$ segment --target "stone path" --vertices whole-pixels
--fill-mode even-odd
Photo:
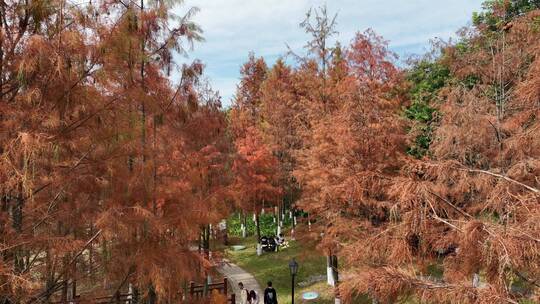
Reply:
[[[236,302],[239,303],[239,299],[240,291],[238,285],[239,281],[243,283],[245,289],[250,290],[255,290],[258,296],[262,299],[262,290],[260,286],[254,277],[249,273],[244,270],[238,266],[224,259],[222,266],[217,270],[221,273],[228,278],[229,281],[232,288],[232,292],[236,294]]]

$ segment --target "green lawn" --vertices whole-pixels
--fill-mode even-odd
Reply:
[[[246,245],[247,249],[240,251],[225,250],[226,257],[239,266],[254,275],[257,280],[263,289],[266,287],[266,281],[271,280],[278,293],[278,299],[280,304],[291,304],[291,278],[288,266],[289,261],[294,257],[297,261],[299,265],[299,270],[296,283],[305,282],[310,276],[322,275],[326,275],[326,258],[317,251],[313,243],[303,243],[290,241],[290,247],[274,253],[265,253],[259,257],[256,254],[256,242],[254,237],[250,237],[245,239],[235,237],[230,240],[232,244],[241,245]],[[295,303],[301,303],[301,293],[309,291],[315,291],[319,293],[320,297],[316,303],[325,304],[334,303],[333,299],[333,288],[327,285],[326,280],[303,287],[299,287],[297,283],[295,289]],[[373,302],[364,296],[354,300],[353,304],[370,304]],[[441,275],[438,268],[433,267],[428,270],[430,274],[437,277]],[[404,299],[398,303],[409,304],[417,304],[421,302],[413,299]],[[525,300],[519,303],[532,303]],[[221,245],[219,249],[225,249]]]
[[[294,257],[297,261],[299,265],[299,269],[296,282],[304,282],[311,276],[326,274],[326,259],[316,251],[313,244],[303,244],[294,241],[290,241],[290,247],[274,253],[264,253],[262,257],[257,257],[255,248],[256,244],[254,237],[244,239],[236,239],[234,243],[240,243],[247,246],[247,250],[237,251],[226,251],[227,257],[233,262],[255,276],[260,285],[264,289],[268,280],[272,281],[274,287],[278,293],[278,299],[280,304],[291,303],[291,278],[288,266],[289,261]],[[316,303],[333,303],[333,292],[332,287],[327,285],[325,281],[303,287],[295,286],[295,303],[301,303],[301,293],[308,291],[317,291],[320,295],[320,300]]]

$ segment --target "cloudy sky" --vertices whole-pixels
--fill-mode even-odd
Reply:
[[[472,12],[480,9],[482,0],[302,0],[185,0],[185,6],[177,10],[181,14],[187,7],[195,6],[201,9],[194,19],[204,30],[205,43],[198,44],[188,58],[178,58],[179,63],[197,58],[202,60],[206,65],[206,71],[214,88],[220,91],[225,105],[229,105],[238,81],[240,67],[252,50],[257,56],[264,56],[269,64],[285,53],[287,44],[300,52],[308,37],[298,25],[303,19],[308,8],[327,4],[329,12],[338,14],[337,29],[339,33],[338,40],[347,45],[356,32],[371,28],[390,41],[390,47],[402,57],[423,52],[429,49],[429,39],[436,37],[447,39],[452,37],[457,30],[470,22]]]

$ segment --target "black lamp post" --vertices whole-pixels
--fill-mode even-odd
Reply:
[[[291,275],[292,281],[292,302],[290,303],[294,304],[294,291],[295,281],[295,277],[298,271],[298,264],[295,259],[294,257],[289,263],[289,267]]]

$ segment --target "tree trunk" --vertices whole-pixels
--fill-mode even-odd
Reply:
[[[64,278],[64,282],[62,284],[62,290],[61,295],[62,293],[61,300],[62,298],[62,303],[67,303],[68,298],[68,286],[67,279]]]
[[[153,286],[150,286],[148,292],[147,304],[153,304],[157,303],[157,295]]]
[[[72,266],[72,271],[71,275],[72,277],[71,281],[70,296],[70,300],[75,300],[77,297],[77,264],[75,261]]]
[[[53,268],[53,264],[52,262],[50,248],[47,248],[45,252],[45,268],[46,278],[45,287],[47,292],[46,293],[44,299],[45,297],[45,303],[49,303],[50,298],[52,292],[51,291],[55,282],[55,277],[54,279],[55,274]]]
[[[243,226],[242,237],[245,238],[247,237],[247,212],[245,215],[243,212]]]
[[[203,245],[202,246],[203,242],[203,229],[205,228],[201,227],[201,230],[199,234],[198,247],[198,253],[200,254],[202,253]]]
[[[205,228],[204,252],[207,259],[209,259],[210,251],[210,225],[206,225]]]
[[[90,245],[89,247],[89,251],[88,260],[89,258],[88,267],[88,274],[90,278],[90,282],[93,284],[91,285],[95,284],[95,278],[93,269],[94,257],[94,252],[93,245]],[[93,224],[90,224],[90,235],[91,237],[94,233]]]
[[[336,286],[339,280],[338,277],[338,261],[337,256],[330,253],[327,257],[327,281],[328,285],[332,286]]]
[[[257,247],[256,252],[257,256],[263,255],[262,254],[262,250],[261,237],[260,226],[260,222],[259,213],[257,212],[256,211],[255,216],[256,229],[257,241]]]
[[[22,191],[22,183],[19,186],[19,195],[15,198],[11,198],[14,200],[14,204],[11,209],[12,223],[13,228],[18,234],[22,233],[23,221],[23,207],[24,203]],[[24,253],[22,248],[19,246],[14,249],[14,270],[16,274],[22,273],[25,267],[24,257]]]
[[[281,203],[278,203],[277,212],[278,210],[277,222],[278,226],[280,226],[282,219],[282,210]]]
[[[257,211],[256,216],[256,231],[257,237],[257,241],[260,245],[261,239],[260,222],[260,220],[259,214]]]
[[[327,284],[331,286],[334,286],[333,275],[332,268],[331,270],[332,265],[331,256],[329,255],[326,256],[327,264]]]
[[[223,243],[226,247],[228,244],[228,227],[226,219],[225,221],[225,225],[224,229],[225,228],[223,232]]]
[[[334,277],[335,285],[337,285],[339,281],[338,261],[338,259],[337,255],[332,255],[332,260],[331,258],[332,263],[333,277]]]
[[[137,287],[133,287],[132,290],[132,299],[130,304],[138,304],[140,302],[140,298],[139,289]]]

